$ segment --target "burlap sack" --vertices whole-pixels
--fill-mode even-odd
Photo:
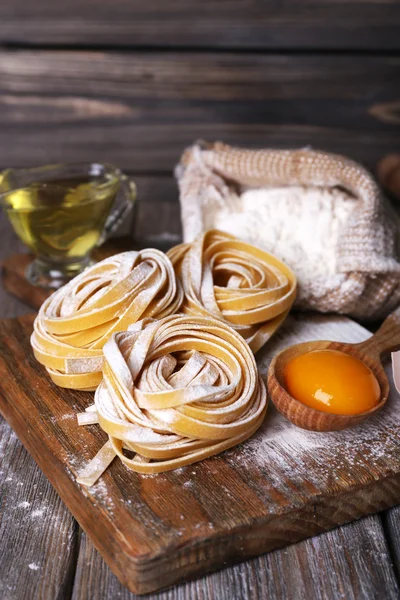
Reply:
[[[288,151],[278,150],[249,150],[230,147],[219,143],[211,145],[201,143],[188,148],[184,153],[176,171],[179,184],[184,241],[191,241],[206,229],[217,227],[255,243],[248,224],[253,222],[257,231],[257,243],[287,262],[298,276],[299,284],[297,307],[325,312],[337,312],[361,319],[380,319],[393,310],[400,302],[400,222],[368,172],[358,164],[344,157],[305,149]],[[268,213],[271,190],[282,198],[281,206],[287,206],[287,222],[281,218],[275,224],[273,211]],[[258,215],[256,205],[249,221],[249,214],[253,210],[249,190],[261,189],[263,214]],[[302,222],[303,238],[297,239],[296,218]],[[318,236],[322,225],[330,235],[321,240]],[[318,243],[325,245],[324,253],[318,254]],[[304,231],[310,232],[307,241],[304,236]],[[277,240],[281,240],[276,248],[272,247]],[[290,248],[292,237],[294,246]],[[279,210],[279,199],[276,214]]]

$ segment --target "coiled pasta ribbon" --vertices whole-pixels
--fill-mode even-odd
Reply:
[[[125,252],[99,262],[76,277],[49,297],[43,304],[35,321],[31,342],[35,356],[39,362],[45,366],[52,380],[61,387],[86,390],[95,390],[102,380],[103,346],[114,332],[126,330],[129,325],[147,317],[163,317],[177,311],[183,299],[181,287],[177,282],[171,262],[164,253],[154,249],[146,249],[139,252]]]
[[[222,320],[241,334],[246,339],[254,353],[261,348],[285,319],[295,299],[296,293],[296,277],[289,267],[273,255],[221,231],[210,230],[190,243],[181,244],[172,248],[168,253],[178,277],[182,284],[185,296],[181,311],[191,315],[213,316]]]
[[[157,321],[146,319],[131,327],[130,331],[114,334],[104,347],[103,381],[95,393],[95,415],[92,411],[79,416],[78,421],[83,424],[98,422],[110,439],[78,477],[78,482],[91,486],[117,455],[128,468],[141,473],[159,473],[193,463],[220,452],[241,442],[253,434],[263,421],[267,406],[266,386],[258,373],[253,353],[241,337],[230,327],[217,319],[192,316],[172,315]]]

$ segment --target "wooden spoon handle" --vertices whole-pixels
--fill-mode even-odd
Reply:
[[[376,333],[368,339],[361,343],[356,345],[358,349],[365,353],[378,357],[400,348],[400,307],[387,317]]]

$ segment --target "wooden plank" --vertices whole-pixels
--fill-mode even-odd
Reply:
[[[184,148],[199,138],[250,146],[295,147],[308,145],[348,155],[372,167],[383,154],[398,150],[398,131],[379,107],[396,104],[400,97],[400,58],[391,56],[309,56],[246,54],[221,54],[50,52],[43,51],[27,52],[1,51],[0,56],[0,123],[1,129],[0,166],[24,166],[58,161],[87,160],[109,161],[137,174],[171,172]]]
[[[400,582],[400,506],[397,506],[383,513],[382,517],[386,533],[388,537],[388,542],[391,553],[391,556],[398,579]]]
[[[111,5],[107,2],[68,0],[57,2],[50,0],[37,0],[34,4],[20,0],[3,0],[0,6],[0,42],[16,44],[41,44],[137,46],[174,46],[237,48],[295,48],[312,49],[317,48],[332,49],[343,48],[377,50],[399,48],[400,8],[395,0],[383,2],[376,0],[350,0],[346,2],[309,0],[301,3],[296,0],[267,2],[256,0],[223,0],[216,3],[211,0],[193,0],[189,3],[182,0],[149,0],[145,3],[134,0],[114,0]]]
[[[0,374],[0,405],[2,411],[61,496],[122,582],[136,592],[144,593],[296,541],[396,504],[400,493],[400,460],[398,430],[399,422],[398,397],[393,395],[385,408],[366,424],[352,430],[327,434],[304,432],[291,425],[271,409],[269,417],[256,435],[246,443],[219,456],[181,470],[150,477],[129,472],[116,460],[98,484],[89,489],[76,485],[76,474],[98,450],[106,438],[98,426],[78,428],[73,415],[91,402],[91,395],[60,389],[53,385],[34,359],[29,348],[30,319],[6,321],[2,323]],[[291,319],[259,358],[260,373],[265,376],[270,358],[281,348],[293,342],[316,338],[340,338],[344,341],[359,341],[369,335],[364,329],[343,318],[301,316]],[[25,428],[29,417],[30,429]]]
[[[42,598],[48,600],[66,598],[71,591],[78,547],[77,524],[48,481],[21,444],[9,425],[0,416],[0,596],[4,600],[26,600],[28,591],[30,600]],[[4,258],[8,252],[20,251],[22,246],[12,231],[3,212],[0,216],[0,258]],[[28,312],[27,306],[8,295],[0,285],[0,309],[2,317],[14,316]]]
[[[188,583],[177,586],[159,594],[142,596],[143,600],[189,600],[193,599],[210,600],[284,600],[294,598],[298,600],[321,600],[341,598],[348,600],[369,600],[380,597],[389,600],[398,598],[399,588],[390,561],[390,557],[378,515],[366,518],[310,539],[267,554]],[[122,600],[133,600],[138,597],[124,588],[107,566],[86,535],[82,534],[72,600],[87,600],[87,589],[91,590],[91,600],[102,600],[106,598],[118,598]]]
[[[182,238],[178,184],[172,176],[161,176],[147,177],[139,176],[134,178],[137,184],[138,194],[138,199],[136,217],[132,235],[135,242],[142,247],[154,246],[164,251],[174,245],[181,242]]]
[[[0,525],[0,595],[3,600],[25,600],[29,596],[30,600],[41,598],[67,598],[72,587],[77,548],[77,524],[48,481],[28,454],[8,424],[0,416],[0,496],[1,500]]]

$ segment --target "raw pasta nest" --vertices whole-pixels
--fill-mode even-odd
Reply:
[[[274,256],[229,234],[216,230],[210,230],[192,242],[175,246],[168,253],[178,277],[182,284],[185,296],[181,309],[185,314],[211,316],[221,319],[241,334],[255,353],[263,346],[285,319],[296,297],[296,277],[287,265]]]
[[[86,468],[79,474],[78,482],[92,486],[116,455],[131,470],[143,473],[159,473],[193,463],[220,452],[241,442],[253,434],[262,423],[267,407],[266,387],[258,372],[254,356],[247,344],[231,327],[216,319],[192,316],[173,315],[156,321],[146,319],[131,327],[129,331],[114,334],[104,347],[103,381],[96,391],[94,407],[77,417],[81,424],[98,422],[110,439]]]
[[[177,311],[183,299],[181,287],[177,282],[171,262],[165,254],[155,249],[146,249],[139,252],[134,251],[121,253],[97,263],[50,296],[43,304],[35,321],[31,342],[35,356],[39,362],[45,366],[52,380],[61,387],[86,390],[95,390],[102,380],[103,346],[114,332],[126,330],[129,325],[147,317],[161,318]]]

